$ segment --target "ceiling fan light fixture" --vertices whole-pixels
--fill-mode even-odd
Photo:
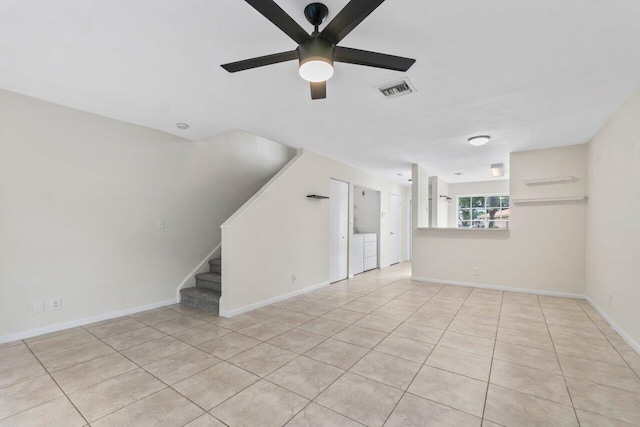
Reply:
[[[333,76],[334,70],[333,65],[329,61],[318,59],[314,59],[300,64],[299,71],[300,76],[305,80],[311,82],[322,82],[328,80]]]
[[[334,72],[333,63],[333,59],[335,46],[319,37],[315,37],[300,44],[297,50],[299,57],[299,73],[302,78],[310,82],[322,82],[326,81],[332,77]]]
[[[327,85],[326,81],[332,77],[334,61],[339,62],[405,72],[415,63],[415,59],[340,46],[337,46],[347,35],[382,4],[385,0],[350,0],[320,32],[319,27],[330,14],[326,5],[316,2],[307,5],[304,10],[305,19],[315,28],[311,35],[303,28],[273,0],[244,0],[299,45],[295,50],[267,55],[220,65],[227,71],[231,73],[299,59],[299,75],[310,83],[311,100],[326,99]]]

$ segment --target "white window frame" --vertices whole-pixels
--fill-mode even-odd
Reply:
[[[508,208],[511,209],[511,199],[508,193],[480,193],[478,194],[465,194],[456,196],[456,205],[455,212],[456,224],[456,228],[470,229],[474,228],[472,226],[466,227],[460,225],[460,221],[461,221],[458,217],[458,213],[460,209],[459,199],[468,197],[470,198],[474,198],[485,197],[485,211],[486,209],[487,201],[486,199],[490,197],[509,197],[509,204]],[[510,225],[510,216],[509,219],[499,219],[494,221],[501,221],[506,222],[506,228],[508,229]],[[485,225],[484,229],[489,229],[488,224],[489,220],[484,219]],[[473,225],[473,220],[469,218],[469,222]],[[469,209],[473,210],[473,206]]]

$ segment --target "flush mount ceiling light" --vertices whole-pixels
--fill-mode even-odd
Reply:
[[[474,146],[480,146],[484,145],[489,142],[490,138],[490,136],[486,135],[480,135],[469,138],[468,141],[469,143]]]
[[[319,27],[325,20],[330,12],[323,3],[309,3],[304,10],[305,17],[315,30],[310,34],[272,0],[244,0],[296,42],[298,46],[295,50],[273,54],[221,65],[224,69],[231,73],[293,60],[299,60],[299,73],[302,78],[310,82],[311,94],[312,99],[326,99],[326,81],[332,77],[334,70],[333,61],[406,72],[415,63],[414,59],[337,46],[348,34],[384,2],[384,0],[352,0],[319,32]]]
[[[184,123],[176,123],[176,127],[179,129],[184,130],[188,129],[190,126],[188,124]]]
[[[491,171],[493,176],[495,177],[499,177],[504,176],[504,165],[500,163],[501,164],[492,164],[491,167]]]

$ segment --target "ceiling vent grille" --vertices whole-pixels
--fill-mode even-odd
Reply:
[[[403,80],[396,81],[378,86],[377,88],[384,97],[389,99],[411,94],[417,91],[408,78],[405,77]]]

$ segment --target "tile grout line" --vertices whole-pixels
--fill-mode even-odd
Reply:
[[[123,357],[128,360],[135,365],[139,369],[148,374],[166,386],[159,390],[141,398],[127,404],[99,418],[101,419],[113,414],[125,408],[141,401],[159,392],[169,388],[182,396],[190,402],[200,408],[206,413],[206,409],[202,408],[190,399],[178,392],[170,385],[166,383],[145,369],[144,367],[120,352],[107,343],[98,338],[101,341]],[[128,371],[121,374],[117,375],[105,380],[98,383],[92,385],[81,390],[85,390],[88,388],[105,382],[117,377],[132,372]],[[177,352],[165,357],[170,357],[181,352]],[[195,348],[193,345],[191,348]],[[154,364],[155,362],[149,362]],[[209,369],[206,368],[202,370]],[[163,337],[158,339],[165,338]],[[98,421],[94,420],[93,422]],[[90,333],[92,332],[86,331]],[[151,342],[156,340],[152,340]],[[183,351],[187,351],[187,349]],[[201,416],[202,414],[198,415]]]
[[[485,420],[485,416],[487,404],[488,399],[489,387],[491,383],[491,376],[495,358],[495,351],[497,343],[497,337],[502,313],[502,309],[504,301],[504,292],[501,293],[500,309],[498,315],[498,321],[497,325],[494,339],[493,348],[490,367],[487,379],[487,386],[486,388],[484,402],[481,419],[484,421]]]
[[[359,424],[363,424],[358,421],[353,419],[346,415],[338,412],[331,408],[328,408],[315,400],[321,395],[340,379],[348,372],[352,374],[352,375],[356,375],[369,380],[371,379],[354,373],[349,370],[354,367],[360,361],[370,353],[373,351],[373,348],[370,349],[367,349],[368,351],[348,368],[344,369],[338,367],[334,365],[311,358],[310,359],[314,360],[320,363],[323,363],[343,371],[339,376],[326,387],[313,399],[309,399],[308,398],[309,402],[297,412],[288,420],[286,421],[285,425],[288,423],[300,413],[306,409],[312,403],[313,403],[345,417],[358,423]],[[305,352],[305,353],[317,347],[330,339],[334,339],[332,338],[350,326],[355,325],[352,323],[345,328],[337,332],[331,336],[326,338],[325,340]],[[389,286],[397,281],[401,280],[403,279],[398,279],[380,287],[374,291],[364,294],[360,297],[355,300],[367,296],[374,292],[387,286]],[[408,291],[408,288],[406,291],[396,297],[392,299],[387,303],[383,304],[382,306],[378,307],[378,309],[394,300],[401,295]],[[385,338],[383,338],[380,342],[388,337],[398,327],[405,322],[403,322],[395,328],[392,332],[386,334]],[[351,343],[347,343],[361,348],[365,348]],[[315,318],[321,318],[325,313]],[[286,390],[291,392],[291,390],[285,388]],[[381,383],[386,386],[390,386],[389,385]],[[274,372],[281,368],[279,368],[273,371]],[[305,356],[303,354],[298,357]],[[364,314],[366,315],[362,317],[364,317],[369,314]],[[413,312],[415,313],[418,309]],[[333,309],[329,312],[334,311]],[[326,320],[331,320],[330,318]],[[336,340],[342,342],[344,341]],[[265,380],[271,382],[270,380]],[[342,307],[341,306],[335,309]],[[306,357],[310,358],[307,355]],[[293,392],[293,393],[298,394],[294,392]],[[278,384],[273,384],[276,385]],[[281,387],[283,386],[278,386]],[[300,396],[303,397],[305,396]]]
[[[349,370],[370,353],[373,351],[373,348],[369,349],[350,343],[345,343],[348,344],[353,345],[367,350],[367,352],[355,362],[346,370],[331,364],[324,362],[311,358],[311,359],[316,361],[320,363],[323,363],[338,369],[345,371],[338,377],[313,399],[307,399],[306,397],[299,395],[302,397],[310,401],[302,408],[287,421],[287,423],[291,421],[294,418],[308,406],[313,402],[314,403],[332,411],[338,413],[338,412],[330,408],[326,407],[315,400],[325,391],[329,388],[337,381],[344,376],[345,373],[349,372],[352,374],[360,376],[360,375],[354,373],[349,371]],[[303,356],[309,358],[309,356],[304,356],[304,354],[308,352],[322,344],[330,339],[334,339],[333,337],[341,332],[345,329],[351,326],[354,326],[355,322],[351,324],[346,324],[347,326],[339,331],[328,337],[325,337],[325,340],[324,340],[306,351],[291,361],[269,373],[267,376],[297,359],[298,358]],[[377,291],[378,290],[388,286],[398,281],[404,279],[397,279],[390,282],[386,284],[379,286],[376,290],[363,294],[357,298],[349,302],[352,302],[369,295]],[[405,293],[410,289],[416,287],[412,285],[412,287],[406,290],[399,295],[393,298],[388,302],[377,308],[376,310],[398,298],[401,295]],[[305,323],[311,322],[313,320],[320,318],[327,320],[331,320],[337,322],[345,324],[345,323],[321,317],[328,313],[328,312],[315,317],[316,318],[312,319]],[[266,379],[266,375],[263,379],[286,390],[298,395],[298,394],[281,386],[277,385]],[[334,311],[350,303],[346,303],[338,307],[334,307],[334,309],[329,311],[330,312]],[[382,340],[387,338],[392,332],[386,334]],[[351,418],[343,414],[339,414],[350,419]],[[414,313],[420,308],[416,308],[413,312]],[[403,322],[394,329],[394,330],[398,328]],[[363,317],[369,314],[365,313]],[[343,309],[346,310],[351,311],[353,310]],[[355,311],[354,311],[354,313],[360,313]],[[291,309],[287,311],[292,311]],[[295,327],[291,329],[296,329]],[[339,340],[337,341],[344,342]],[[366,378],[370,380],[372,379]],[[387,384],[383,384],[387,386]]]
[[[464,305],[473,291],[472,289],[467,295],[464,300],[459,307],[455,314],[449,322],[445,330],[431,350],[411,381],[402,394],[386,418],[383,424],[387,423],[389,419],[396,409],[398,405],[402,400],[420,372],[428,359],[435,350],[439,344],[442,338],[445,334],[449,327]],[[449,286],[443,285],[441,289],[422,305],[420,308],[424,307],[424,306],[439,294],[446,288]]]
[[[613,349],[620,357],[624,361],[626,366],[640,379],[640,371],[636,372],[626,359],[622,355],[618,349],[613,343],[592,318],[582,305],[578,303],[578,304],[582,310],[589,318],[594,324],[598,331],[602,334]],[[601,316],[597,312],[596,313],[600,318]],[[616,335],[620,336],[619,335],[616,331]]]
[[[374,345],[374,348],[370,349],[360,358],[355,362],[347,369],[334,381],[328,386],[312,400],[309,404],[312,402],[316,403],[316,404],[333,411],[350,419],[352,419],[351,418],[334,410],[323,405],[319,402],[316,401],[316,399],[332,386],[332,385],[345,375],[348,372],[352,374],[378,383],[389,387],[393,387],[388,385],[361,375],[351,372],[350,370],[365,357],[373,351],[375,347]],[[412,313],[413,314],[415,313],[421,308],[436,295],[442,291],[446,286],[442,286],[439,290],[426,301],[420,307],[415,309]],[[406,318],[405,321],[404,321],[389,333],[379,342],[381,342],[389,336],[398,328],[403,324],[406,322]],[[390,282],[390,283],[379,288],[375,291],[373,291],[364,295],[368,295],[372,293],[377,291],[377,290],[390,285],[393,283],[403,279],[398,279],[398,280]],[[392,299],[387,303],[383,304],[383,306],[386,305],[405,293],[409,291],[409,289],[406,290],[406,291]],[[395,409],[396,405],[397,407],[397,402],[385,420],[385,422]],[[403,390],[403,394],[401,397],[398,401],[399,402],[404,395],[404,391]],[[420,369],[419,368],[415,375],[417,375]],[[355,344],[348,343],[348,344],[355,345]],[[339,333],[338,331],[337,333],[333,335],[335,335]],[[363,424],[358,421],[357,422],[361,424]],[[333,365],[329,365],[332,366],[337,367]],[[303,407],[303,409],[301,411],[305,409]],[[434,347],[432,348],[435,348],[435,344]],[[411,384],[410,382],[409,385]],[[408,385],[407,388],[409,387]]]
[[[89,425],[89,422],[72,400],[71,400],[67,394],[58,383],[53,376],[40,360],[35,354],[29,346],[25,342],[25,345],[34,357],[42,367],[51,379],[62,393],[67,400],[74,408],[77,412],[80,415],[87,425]],[[21,413],[42,405],[37,405],[37,406],[30,408],[20,412]],[[42,404],[50,403],[53,399],[46,402]]]
[[[578,423],[578,426],[580,426],[580,422],[577,413],[577,411],[573,403],[573,398],[565,377],[563,368],[558,355],[553,338],[552,339],[551,333],[549,329],[549,324],[547,323],[546,316],[544,312],[544,306],[540,303],[541,306],[542,315],[544,319],[547,326],[547,332],[551,341],[554,352],[559,365],[565,387],[570,400],[576,422]],[[538,295],[538,301],[540,301],[540,297]]]

